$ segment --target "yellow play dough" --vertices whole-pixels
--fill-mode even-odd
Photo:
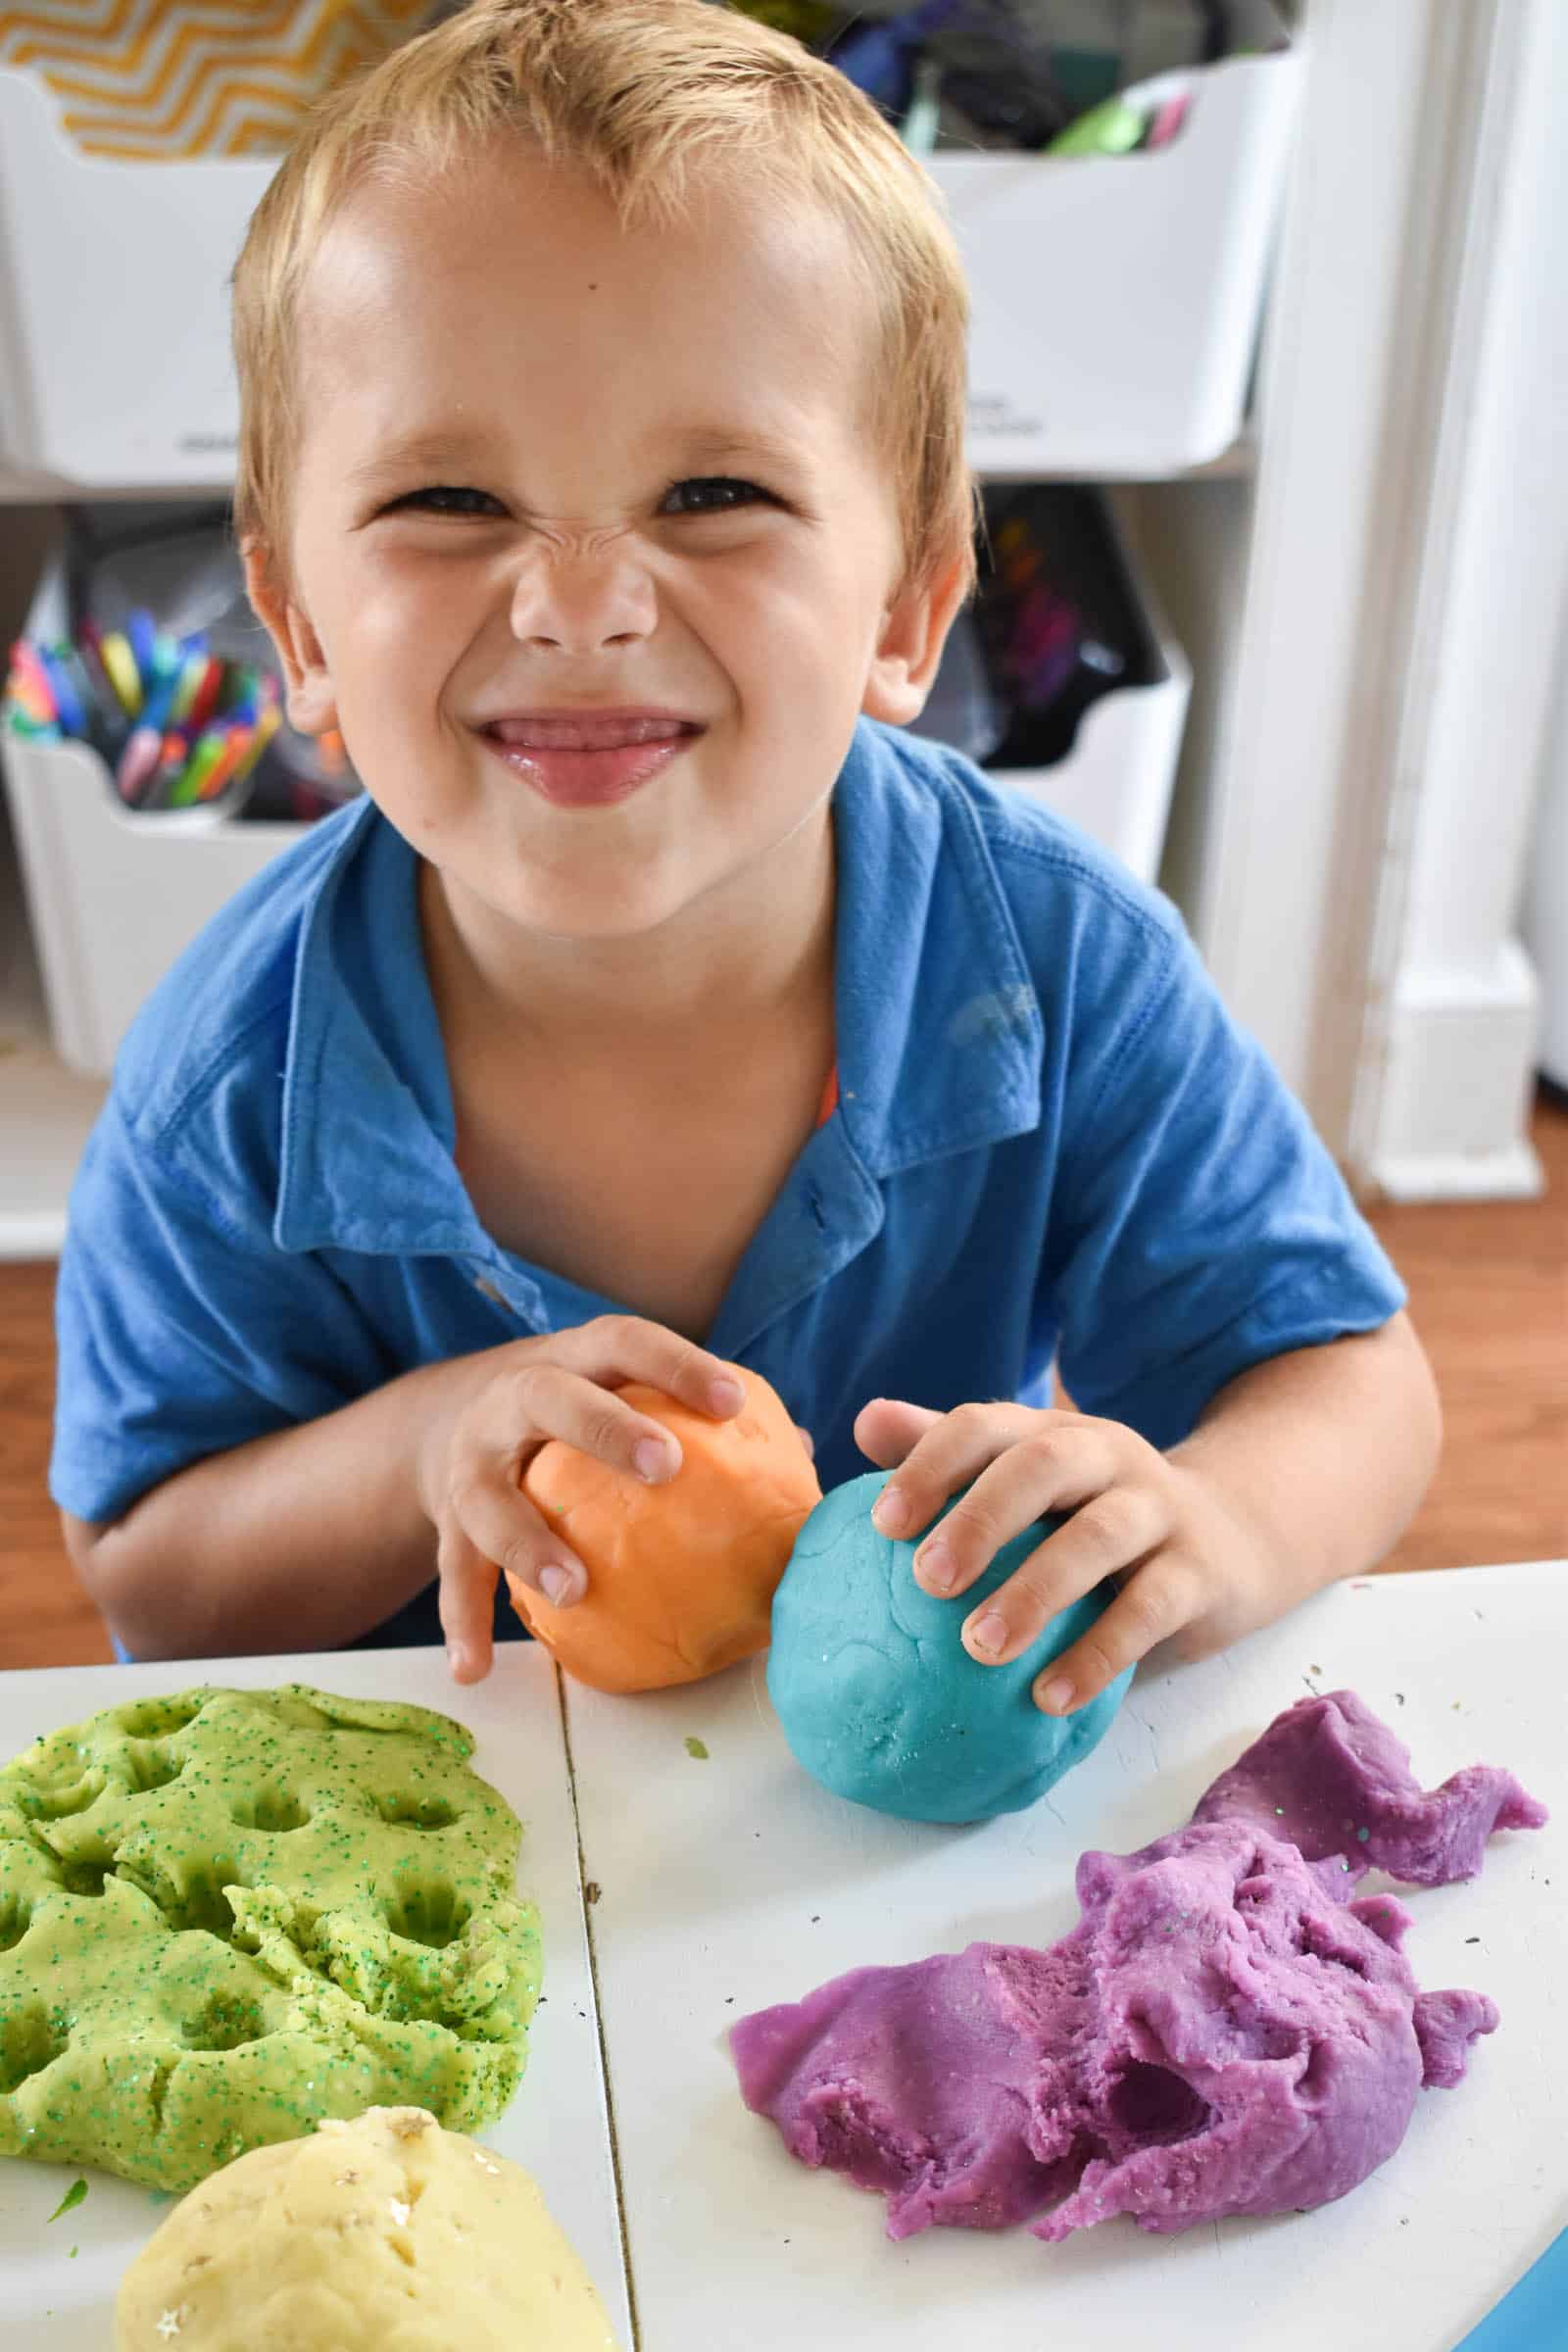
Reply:
[[[673,1478],[653,1486],[557,1440],[544,1446],[524,1471],[523,1489],[585,1564],[589,1581],[586,1597],[562,1611],[509,1574],[511,1597],[530,1629],[573,1677],[608,1691],[628,1692],[695,1681],[767,1646],[772,1598],[802,1524],[822,1494],[803,1440],[781,1399],[762,1377],[738,1365],[726,1366],[745,1388],[746,1403],[733,1419],[711,1420],[652,1388],[633,1383],[620,1392],[624,1402],[673,1431],[682,1447],[682,1466]]]
[[[217,2173],[171,2213],[127,2272],[117,2302],[115,2352],[617,2352],[602,2303],[529,2174],[414,2107],[376,2107],[353,2122],[327,2122],[309,2139],[255,2150]]]

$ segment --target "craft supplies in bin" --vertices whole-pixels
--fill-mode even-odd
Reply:
[[[319,815],[359,789],[341,747],[323,749],[287,726],[271,646],[248,607],[224,511],[207,516],[177,508],[72,511],[64,553],[48,569],[12,661],[0,754],[53,1042],[62,1059],[78,1071],[105,1075],[133,1013],[191,939],[231,895]]]
[[[998,781],[1039,799],[1087,832],[1145,881],[1156,878],[1191,683],[1187,660],[1157,618],[1151,592],[1132,563],[1103,493],[1080,485],[1032,483],[987,486],[979,589],[950,636],[930,699],[912,730],[951,744],[987,768]]]
[[[757,0],[750,13],[787,23],[863,88],[925,162],[948,207],[971,292],[969,456],[978,469],[995,474],[1151,478],[1211,462],[1235,440],[1242,425],[1290,139],[1298,69],[1279,14],[1267,0],[945,0],[806,8]]]

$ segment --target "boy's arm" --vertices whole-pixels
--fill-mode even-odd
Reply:
[[[957,1489],[975,1482],[915,1556],[915,1575],[930,1592],[963,1593],[1004,1543],[1045,1514],[1072,1513],[962,1624],[963,1642],[981,1663],[1004,1663],[1024,1651],[1054,1616],[1110,1576],[1122,1589],[1091,1630],[1040,1672],[1035,1703],[1058,1715],[1085,1703],[1157,1643],[1174,1637],[1181,1655],[1201,1656],[1275,1619],[1320,1587],[1372,1566],[1396,1539],[1421,1499],[1437,1460],[1442,1426],[1428,1359],[1403,1312],[1375,1331],[1289,1351],[1249,1368],[1214,1395],[1190,1436],[1163,1454],[1123,1423],[1010,1404],[970,1404],[945,1416],[880,1399],[858,1417],[856,1440],[875,1462],[898,1466],[872,1515],[887,1535],[916,1536]]]
[[[198,1461],[154,1486],[113,1523],[95,1524],[61,1511],[67,1548],[89,1594],[131,1654],[143,1657],[210,1656],[336,1646],[361,1636],[408,1602],[435,1574],[436,1530],[419,1502],[415,1469],[423,1426],[463,1366],[439,1365],[411,1373],[318,1420],[260,1437]]]
[[[1376,1331],[1291,1351],[1253,1366],[1216,1394],[1190,1437],[1172,1449],[1167,1458],[1207,1478],[1256,1532],[1258,1558],[1269,1564],[1258,1623],[1266,1622],[1328,1584],[1375,1566],[1396,1543],[1422,1500],[1437,1465],[1442,1440],[1441,1406],[1430,1362],[1407,1314],[1401,1311]],[[1194,1626],[1186,1650],[1192,1656],[1224,1643],[1231,1634]]]
[[[718,1420],[740,1411],[745,1394],[725,1362],[666,1328],[634,1316],[605,1315],[589,1323],[415,1370],[325,1415],[208,1454],[148,1490],[113,1524],[96,1524],[62,1512],[67,1546],[87,1590],[132,1655],[205,1656],[337,1646],[375,1628],[440,1573],[440,1615],[457,1679],[476,1680],[489,1670],[493,1594],[500,1568],[566,1607],[586,1590],[586,1568],[521,1492],[522,1464],[554,1437],[655,1485],[676,1474],[682,1457],[675,1435],[623,1400],[619,1389],[643,1382]]]

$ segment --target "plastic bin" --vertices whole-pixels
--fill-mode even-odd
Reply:
[[[1157,476],[1211,460],[1234,439],[1243,416],[1299,62],[1289,52],[1208,68],[1180,136],[1160,151],[1106,160],[939,152],[930,166],[951,209],[974,293],[969,446],[980,470],[1022,475]],[[120,162],[80,153],[60,126],[54,97],[21,69],[0,69],[0,455],[13,466],[87,488],[228,487],[237,434],[225,287],[251,213],[276,161]]]
[[[19,469],[35,469],[87,488],[231,487],[237,435],[237,405],[229,352],[227,283],[250,214],[276,168],[276,159],[123,163],[81,153],[60,126],[56,101],[40,82],[19,69],[0,69],[0,451]]]
[[[1283,53],[1224,62],[1205,71],[1182,132],[1166,148],[1113,159],[939,152],[930,161],[960,245],[971,289],[969,456],[982,473],[1155,478],[1209,462],[1235,441],[1243,419],[1289,145],[1300,60]]]
[[[1029,544],[1044,560],[1041,579],[1051,601],[1062,593],[1078,611],[1082,639],[1101,639],[1119,659],[1123,675],[1071,719],[1076,696],[1068,684],[1036,720],[1021,716],[1005,672],[1009,644],[1028,648],[1039,633],[1015,607],[1013,623],[988,628],[985,610],[993,591],[983,578],[975,616],[980,625],[965,645],[955,631],[918,731],[951,742],[979,760],[998,783],[1042,801],[1087,832],[1144,881],[1156,879],[1191,687],[1191,667],[1161,615],[1147,577],[1135,560],[1107,498],[1085,487],[1037,484],[988,488],[985,495],[990,542],[999,566],[1005,566],[1008,515],[1023,516]],[[1032,753],[1043,737],[1048,744],[1038,762]],[[964,675],[949,682],[956,659]]]
[[[88,746],[74,742],[27,741],[7,733],[3,746],[7,787],[30,922],[55,1049],[66,1063],[82,1073],[107,1074],[131,1016],[186,945],[236,890],[308,828],[295,822],[235,821],[202,808],[139,815],[121,810],[104,761]]]

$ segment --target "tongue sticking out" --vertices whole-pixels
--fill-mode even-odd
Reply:
[[[629,798],[678,757],[702,731],[694,723],[664,714],[587,713],[506,717],[488,723],[480,732],[496,754],[545,800],[558,807],[594,808],[612,806]]]
[[[610,750],[644,744],[662,743],[694,731],[689,721],[665,717],[632,718],[585,714],[579,716],[504,718],[493,722],[484,730],[509,748],[576,751]]]

